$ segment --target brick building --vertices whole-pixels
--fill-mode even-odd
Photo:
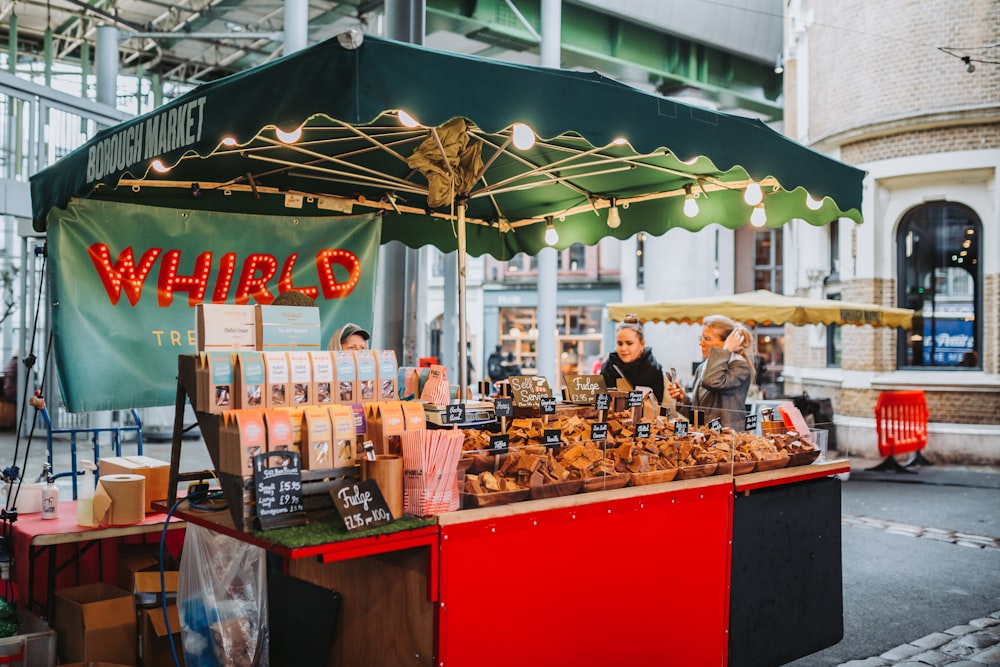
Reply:
[[[785,392],[833,399],[839,442],[848,442],[852,452],[877,454],[872,410],[880,390],[923,389],[927,395],[931,423],[927,455],[931,460],[997,464],[1000,460],[1000,195],[997,186],[1000,145],[1000,4],[993,0],[969,0],[960,6],[939,1],[888,0],[880,3],[833,3],[816,0],[791,0],[785,13],[785,132],[797,140],[867,171],[862,226],[841,220],[823,228],[795,227],[786,231],[785,246],[798,248],[785,276],[803,294],[913,308],[918,313],[910,333],[864,327],[787,327],[785,342]]]

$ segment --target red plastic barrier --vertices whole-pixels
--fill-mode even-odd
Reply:
[[[875,408],[878,443],[880,455],[887,457],[910,452],[918,452],[927,446],[928,412],[924,390],[907,390],[905,391],[885,391],[879,395]]]

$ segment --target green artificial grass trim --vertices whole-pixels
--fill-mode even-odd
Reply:
[[[348,532],[340,518],[333,518],[322,520],[311,520],[305,525],[274,529],[267,531],[252,531],[255,536],[273,543],[292,549],[344,541],[359,538],[390,534],[437,524],[435,518],[418,518],[405,516],[385,525]]]

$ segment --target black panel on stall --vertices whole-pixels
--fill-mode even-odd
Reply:
[[[342,599],[338,592],[271,570],[268,574],[268,595],[270,664],[277,667],[294,665],[298,667],[325,667],[329,662],[331,643],[340,611]]]
[[[753,490],[747,496],[737,492],[734,507],[730,611],[729,665],[780,665],[838,643],[843,638],[843,604],[841,526],[841,480],[829,477],[821,479]]]

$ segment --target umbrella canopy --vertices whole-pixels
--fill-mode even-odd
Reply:
[[[261,214],[328,217],[371,210],[383,211],[381,242],[396,240],[414,248],[430,244],[446,252],[460,248],[460,217],[469,226],[465,252],[507,259],[521,252],[534,254],[544,247],[547,222],[559,233],[559,249],[575,243],[593,244],[606,235],[625,239],[641,231],[659,235],[674,227],[696,230],[713,223],[733,228],[746,224],[755,212],[762,224],[778,226],[795,217],[819,226],[841,216],[859,222],[863,172],[799,145],[757,121],[689,106],[629,87],[597,74],[504,63],[390,41],[352,31],[262,66],[202,86],[155,111],[110,128],[31,179],[34,227],[43,232],[49,211],[83,197],[175,208]],[[763,199],[756,207],[745,200],[745,190],[759,188]],[[683,212],[686,198],[697,202],[698,212],[690,216]]]
[[[914,310],[881,306],[873,304],[780,295],[766,290],[711,297],[679,299],[665,302],[640,304],[608,304],[609,316],[612,321],[621,321],[627,314],[634,313],[643,321],[686,323],[700,322],[704,317],[719,314],[744,322],[761,325],[845,324],[911,328]]]

